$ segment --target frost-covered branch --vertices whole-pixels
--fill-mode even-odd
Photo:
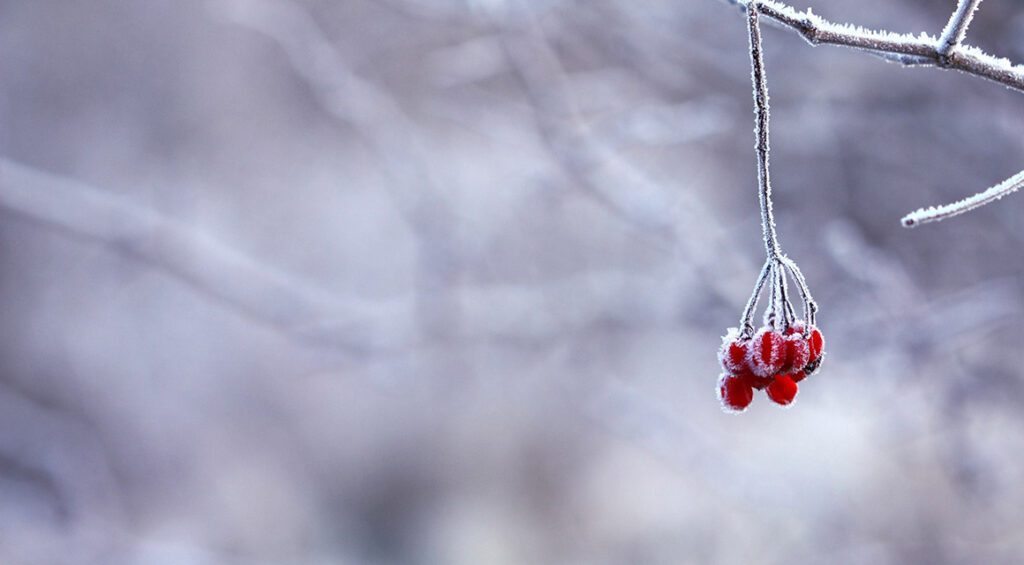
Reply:
[[[827,44],[839,45],[868,51],[907,65],[936,67],[956,70],[981,77],[1024,92],[1024,65],[1016,65],[1006,59],[987,54],[979,48],[959,43],[980,0],[965,0],[961,2],[946,29],[941,40],[927,34],[914,35],[870,30],[857,26],[832,22],[814,14],[811,10],[799,11],[784,3],[771,0],[760,0],[760,13],[781,25],[793,29],[812,45]],[[724,0],[746,10],[747,0]],[[953,45],[945,51],[943,45]]]
[[[905,216],[901,221],[905,227],[914,227],[921,224],[938,221],[964,213],[998,200],[1007,195],[1016,191],[1024,185],[1024,171],[1021,172],[1000,183],[970,197],[946,205],[919,209]]]
[[[781,255],[773,216],[769,170],[769,104],[762,49],[759,22],[758,2],[751,2],[748,11],[748,25],[754,99],[756,150],[758,167],[759,203],[761,211],[764,242],[769,259],[777,257]]]
[[[1014,64],[1007,59],[994,57],[973,46],[962,44],[969,26],[982,0],[960,0],[939,38],[935,38],[924,33],[918,36],[866,29],[856,26],[831,22],[812,13],[811,9],[801,12],[784,3],[771,0],[724,0],[751,13],[761,13],[777,23],[796,31],[813,45],[824,44],[841,45],[868,51],[887,59],[914,66],[932,66],[957,70],[984,78],[1024,92],[1024,65]],[[902,218],[903,225],[908,227],[948,218],[987,204],[1017,190],[1024,182],[1021,173],[972,197],[944,206],[918,210]],[[758,63],[755,59],[754,66],[755,89],[757,91]],[[759,145],[759,171],[762,162],[767,160],[767,149],[762,157]],[[752,48],[752,57],[761,53],[759,45]],[[771,220],[770,202],[766,217]],[[751,38],[753,42],[755,30],[751,27]],[[766,226],[766,245],[770,243]],[[762,214],[766,208],[762,202]]]
[[[965,37],[968,28],[981,1],[982,0],[960,0],[957,8],[951,16],[940,38],[938,50],[940,54],[947,55],[954,49],[961,44]]]

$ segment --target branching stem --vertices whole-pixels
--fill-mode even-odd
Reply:
[[[828,44],[839,45],[868,51],[885,59],[913,66],[931,66],[956,70],[981,77],[1024,92],[1024,65],[1014,65],[1005,59],[992,56],[975,47],[959,43],[980,0],[962,0],[946,29],[952,29],[949,39],[955,40],[956,49],[942,51],[939,45],[948,44],[928,35],[897,34],[887,31],[874,31],[829,21],[814,14],[810,10],[800,11],[784,3],[773,0],[757,0],[758,11],[774,22],[797,32],[811,45]],[[753,0],[724,0],[744,9]],[[962,10],[964,16],[958,17]]]
[[[911,66],[931,66],[957,70],[987,79],[1024,92],[1024,65],[1016,65],[1005,59],[991,56],[977,48],[963,43],[968,28],[982,0],[960,0],[938,40],[925,34],[918,36],[870,30],[832,22],[813,14],[810,9],[801,12],[784,3],[773,0],[724,0],[747,10],[750,26],[751,46],[754,74],[756,110],[758,114],[758,156],[762,198],[762,219],[765,225],[765,241],[771,255],[778,252],[770,200],[765,205],[765,195],[770,195],[767,173],[767,91],[765,86],[757,14],[763,14],[776,23],[794,30],[813,45],[824,44],[840,45],[867,51],[888,60]],[[1019,189],[1024,183],[1021,173],[980,193],[952,204],[914,211],[902,219],[903,226],[910,227],[955,216],[994,201]]]

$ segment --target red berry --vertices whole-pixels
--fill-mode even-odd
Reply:
[[[742,412],[749,406],[753,398],[753,391],[749,382],[744,378],[733,375],[724,374],[719,377],[718,393],[723,409],[729,412]]]
[[[747,369],[747,365],[746,361],[748,345],[750,342],[749,338],[742,338],[736,328],[730,328],[726,335],[722,339],[722,345],[719,351],[719,360],[722,367],[727,373],[737,374]]]
[[[792,403],[798,391],[798,385],[790,375],[778,375],[767,388],[767,393],[770,399],[776,403],[784,406]]]
[[[805,379],[809,374],[801,370],[790,374],[790,378],[791,377],[795,383],[798,383]]]
[[[812,362],[818,360],[823,352],[824,342],[822,334],[818,328],[814,326],[811,326],[809,335],[807,339],[810,352],[810,357],[809,361]]]
[[[772,382],[773,377],[763,377],[756,375],[748,368],[745,368],[736,374],[736,376],[745,380],[755,389],[762,390]]]
[[[810,350],[808,342],[802,335],[794,333],[786,336],[785,341],[785,361],[780,372],[787,373],[801,370],[810,362]]]
[[[773,331],[770,327],[764,327],[755,334],[748,349],[747,361],[752,372],[756,375],[762,377],[770,377],[779,372],[785,361],[785,339],[781,333]]]

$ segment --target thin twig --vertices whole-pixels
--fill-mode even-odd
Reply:
[[[1024,185],[1024,171],[1021,172],[998,184],[974,195],[956,202],[937,207],[922,208],[907,215],[901,220],[903,227],[914,227],[921,224],[938,221],[961,214],[990,203],[1018,190]]]
[[[759,198],[765,247],[769,258],[774,258],[781,254],[773,217],[769,171],[769,106],[767,86],[765,75],[759,24],[759,3],[753,0],[748,11],[748,25],[754,99],[756,147],[758,167]]]
[[[947,56],[962,43],[966,35],[967,30],[981,1],[982,0],[959,0],[958,7],[951,16],[940,38],[938,51],[942,56]]]
[[[804,312],[804,316],[807,322],[812,325],[815,323],[816,317],[817,306],[812,296],[808,285],[802,273],[794,261],[783,255],[780,261],[796,283],[799,292],[803,301]]]
[[[813,45],[832,44],[861,49],[908,66],[930,66],[957,70],[987,79],[1024,92],[1024,65],[1013,64],[1009,60],[988,55],[978,48],[961,44],[981,0],[960,0],[938,40],[925,34],[917,36],[872,30],[831,22],[813,14],[810,9],[803,13],[783,3],[770,0],[723,0],[754,14],[761,13],[775,22],[796,31]],[[985,191],[961,201],[937,208],[921,209],[903,217],[902,224],[907,227],[951,217],[994,201],[1018,189],[1022,185],[1018,174]],[[755,81],[758,72],[755,62]]]
[[[744,309],[741,317],[740,328],[741,335],[745,337],[749,337],[753,334],[754,328],[752,324],[752,320],[762,291],[772,271],[772,262],[769,258],[765,263],[758,277],[751,295]]]

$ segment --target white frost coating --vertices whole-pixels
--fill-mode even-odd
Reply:
[[[990,67],[993,72],[1004,73],[1008,73],[1012,75],[1024,76],[1024,65],[1014,63],[1006,57],[998,57],[989,54],[977,47],[968,45],[964,45],[957,48],[957,54],[963,57],[969,58],[987,67]]]
[[[1021,172],[998,184],[984,191],[953,203],[937,207],[933,206],[917,210],[905,216],[901,221],[904,227],[913,227],[922,224],[941,220],[958,215],[998,200],[1024,186],[1024,171]]]
[[[953,15],[941,39],[927,33],[913,35],[866,29],[860,26],[832,22],[814,14],[811,10],[799,11],[784,3],[771,0],[759,0],[759,12],[776,23],[793,29],[813,45],[824,44],[841,45],[867,51],[888,60],[911,66],[931,66],[957,70],[991,80],[1024,92],[1024,65],[1015,65],[1005,59],[992,56],[975,47],[960,44],[957,40],[962,38],[974,10],[963,6],[963,1]],[[729,3],[745,8],[749,5],[749,0],[724,0]],[[968,4],[978,4],[967,0]]]
[[[735,374],[739,372],[743,367],[743,363],[734,363],[729,353],[731,345],[735,342],[741,340],[741,333],[738,327],[730,327],[722,338],[722,344],[718,352],[718,359],[722,368],[730,373]],[[744,347],[750,343],[748,339]]]
[[[749,406],[749,403],[748,405],[738,409],[729,405],[724,397],[725,381],[730,378],[738,378],[727,373],[723,373],[719,375],[716,386],[716,393],[722,409],[725,413],[732,414],[739,414],[745,412]]]
[[[774,332],[769,326],[760,329],[755,335],[747,351],[747,362],[752,372],[756,375],[762,377],[772,377],[781,369],[785,358],[785,341],[781,334]],[[764,355],[765,340],[769,340],[768,356]]]
[[[794,373],[803,369],[810,362],[810,347],[806,338],[800,333],[795,333],[786,336],[786,353],[787,367],[784,367],[784,372]]]
[[[951,16],[949,21],[943,31],[938,49],[941,54],[947,55],[961,43],[966,35],[967,30],[981,1],[982,0],[959,0],[957,8]]]
[[[748,9],[755,5],[756,11],[777,23],[795,30],[812,45],[825,44],[841,45],[868,51],[885,59],[909,66],[932,66],[956,70],[984,78],[1024,92],[1024,65],[1015,64],[1006,58],[989,55],[979,48],[961,44],[981,0],[960,0],[939,38],[923,32],[918,36],[871,30],[858,26],[831,22],[815,15],[811,9],[802,12],[784,3],[771,0],[724,0],[729,3]],[[949,205],[918,210],[902,218],[903,226],[910,227],[955,216],[994,201],[1020,188],[1024,181],[1024,172],[971,197]]]

